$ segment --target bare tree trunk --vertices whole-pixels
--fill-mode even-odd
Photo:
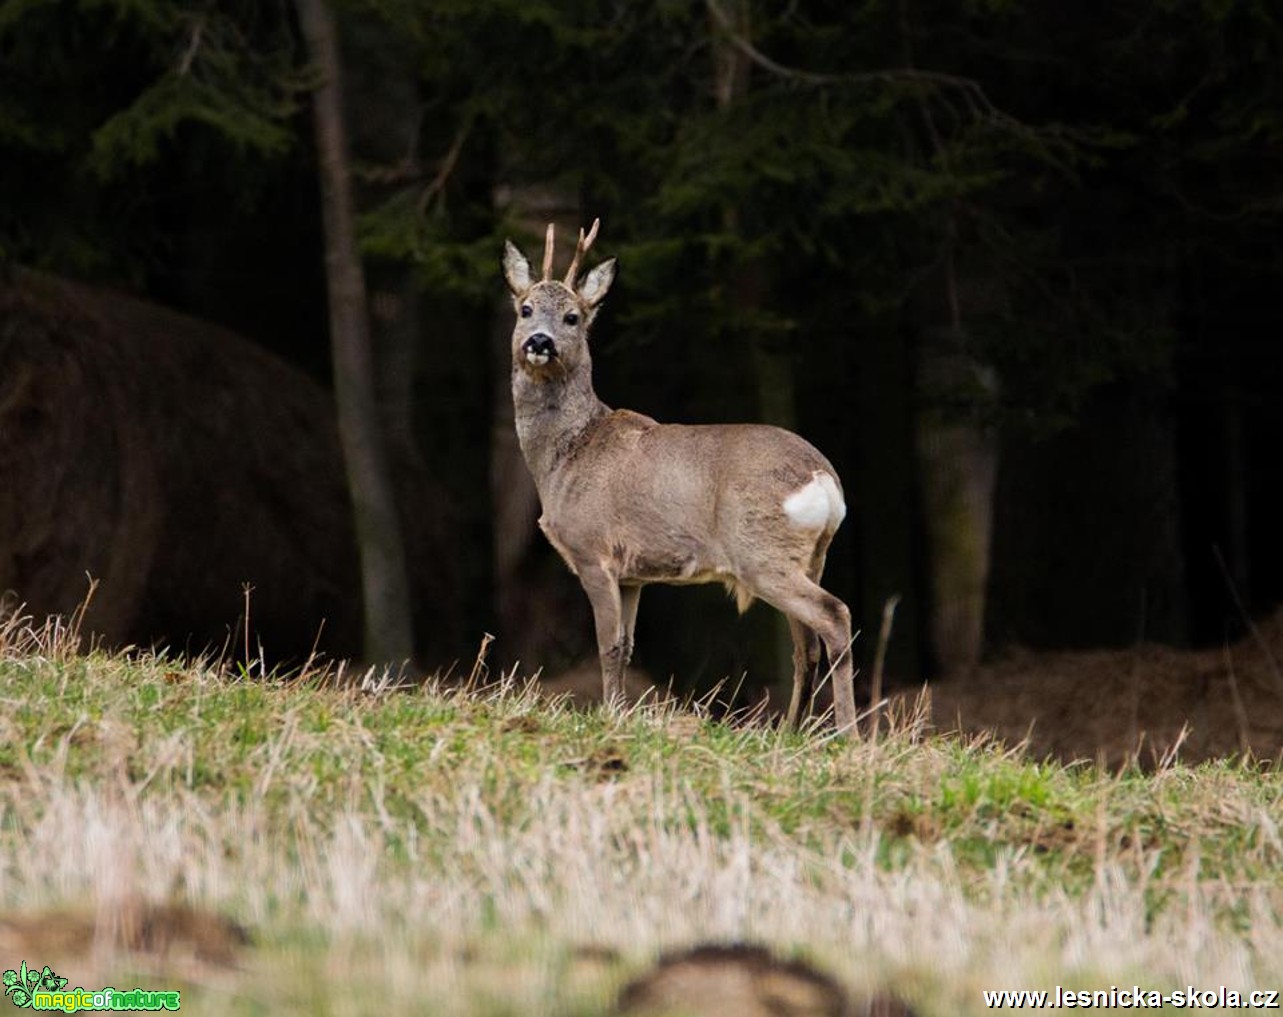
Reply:
[[[967,672],[978,663],[982,654],[988,582],[990,568],[998,452],[997,437],[993,430],[974,420],[943,420],[928,407],[918,416],[917,451],[927,544],[930,579],[930,636],[935,665],[944,676]],[[918,373],[925,388],[935,384],[987,384],[992,375],[965,354],[950,355],[935,351],[922,353]]]
[[[1248,550],[1247,477],[1242,399],[1235,394],[1234,384],[1226,377],[1219,401],[1220,431],[1219,436],[1222,452],[1222,490],[1225,542],[1224,555],[1231,579],[1240,597],[1251,606],[1251,574]]]
[[[352,11],[345,16],[339,39],[348,153],[358,163],[375,169],[351,183],[356,207],[373,207],[404,188],[407,182],[423,171],[418,154],[421,113],[414,45],[379,15]],[[415,395],[434,379],[417,379],[419,346],[423,321],[416,267],[407,261],[386,258],[363,260],[366,285],[379,417],[394,462],[402,455],[422,458],[415,430]]]
[[[371,662],[401,662],[414,653],[409,590],[400,522],[375,395],[375,375],[369,331],[365,283],[356,245],[337,39],[333,15],[324,0],[295,0],[307,51],[321,79],[312,97],[325,237],[334,384],[342,449],[354,511],[361,568],[364,611],[364,651]]]
[[[961,285],[951,250],[944,261],[944,274],[937,287],[944,295],[922,301],[925,317],[917,367],[920,402],[916,432],[918,470],[927,542],[930,595],[930,636],[935,665],[942,675],[966,673],[979,662],[982,652],[993,530],[994,503],[998,463],[997,433],[976,414],[943,416],[933,403],[937,397],[959,391],[996,392],[997,375],[968,351],[959,295]],[[977,282],[967,279],[975,303]]]

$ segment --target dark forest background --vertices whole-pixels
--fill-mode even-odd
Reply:
[[[598,392],[607,403],[685,422],[764,420],[795,428],[830,456],[843,478],[852,511],[830,554],[826,584],[852,607],[866,664],[886,598],[901,596],[888,669],[906,679],[965,670],[994,648],[1218,643],[1283,599],[1283,401],[1283,8],[1272,0],[871,0],[867,1],[355,0],[335,4],[344,136],[382,441],[401,512],[417,661],[428,668],[471,659],[483,631],[496,634],[495,659],[553,672],[593,653],[587,600],[533,528],[537,509],[511,434],[507,336],[512,322],[497,263],[505,235],[536,256],[544,222],[557,221],[563,238],[600,215],[599,254],[619,257],[621,276],[593,330]],[[311,99],[330,76],[305,19],[318,3],[4,0],[0,23],[0,587],[35,611],[71,610],[91,573],[102,581],[88,621],[111,640],[194,650],[222,643],[284,661],[321,649],[360,656],[362,586],[336,414],[326,262],[342,255],[321,208],[326,160]],[[787,640],[762,607],[740,620],[720,589],[647,590],[639,620],[637,664],[690,688],[746,673],[756,685],[786,677]],[[242,638],[246,582],[252,634]]]

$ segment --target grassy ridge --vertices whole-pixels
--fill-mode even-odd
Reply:
[[[119,899],[180,900],[227,914],[253,931],[254,943],[235,970],[194,962],[157,968],[142,957],[25,957],[84,984],[180,984],[193,1012],[387,1013],[430,1008],[442,1014],[594,1014],[606,1012],[620,985],[663,950],[706,940],[754,940],[815,962],[852,987],[890,987],[930,1014],[982,1013],[980,989],[1051,987],[1283,987],[1283,790],[1276,775],[1236,763],[1113,773],[1034,762],[990,743],[927,736],[910,717],[871,745],[727,725],[669,707],[641,707],[622,716],[577,711],[510,686],[484,692],[363,688],[318,670],[289,681],[258,679],[148,656],[79,655],[63,632],[0,628],[0,915],[78,908],[100,916]]]

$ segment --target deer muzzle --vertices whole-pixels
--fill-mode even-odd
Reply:
[[[547,334],[539,332],[533,334],[525,340],[521,347],[522,353],[530,364],[537,366],[542,366],[557,356],[554,340]]]

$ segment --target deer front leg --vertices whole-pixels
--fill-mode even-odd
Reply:
[[[623,639],[622,667],[625,672],[631,660],[634,647],[634,632],[641,590],[641,585],[621,586],[621,619]]]
[[[590,601],[593,610],[603,681],[603,700],[608,707],[618,706],[624,701],[625,638],[620,586],[616,577],[599,565],[581,566],[577,570],[582,585]]]

